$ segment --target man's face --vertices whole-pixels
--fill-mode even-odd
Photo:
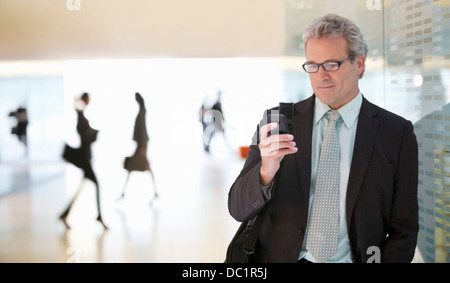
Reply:
[[[337,71],[327,72],[320,66],[317,73],[310,73],[310,81],[315,94],[321,102],[328,105],[334,109],[338,109],[353,99],[359,93],[358,84],[359,77],[364,69],[365,56],[358,56],[353,64],[351,59],[343,63]],[[308,40],[306,48],[307,63],[320,64],[331,61],[343,61],[349,57],[347,46],[347,42],[345,38],[312,38]]]

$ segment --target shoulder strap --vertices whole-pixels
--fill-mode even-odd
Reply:
[[[242,223],[239,228],[228,247],[226,257],[225,263],[245,263],[249,262],[249,258],[255,251],[260,231],[265,218],[267,212],[268,206],[266,205],[255,217],[247,221]]]

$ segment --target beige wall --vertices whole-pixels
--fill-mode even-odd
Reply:
[[[80,0],[81,9],[72,11],[67,8],[67,0],[0,0],[0,60],[100,58],[173,57],[219,57],[242,56],[282,56],[284,45],[284,0],[278,0]]]

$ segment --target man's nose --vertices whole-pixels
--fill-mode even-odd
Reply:
[[[322,79],[328,79],[330,76],[329,72],[325,71],[323,67],[324,66],[319,66],[318,70],[315,74],[317,78]]]

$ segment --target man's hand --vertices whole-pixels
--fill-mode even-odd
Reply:
[[[293,140],[294,139],[293,135],[288,134],[276,135],[269,135],[270,131],[278,127],[278,123],[272,123],[265,125],[260,129],[261,137],[259,145],[258,145],[261,153],[262,163],[260,170],[260,185],[266,186],[272,183],[274,177],[280,167],[280,164],[283,159],[285,155],[296,153],[298,150],[296,144]]]

